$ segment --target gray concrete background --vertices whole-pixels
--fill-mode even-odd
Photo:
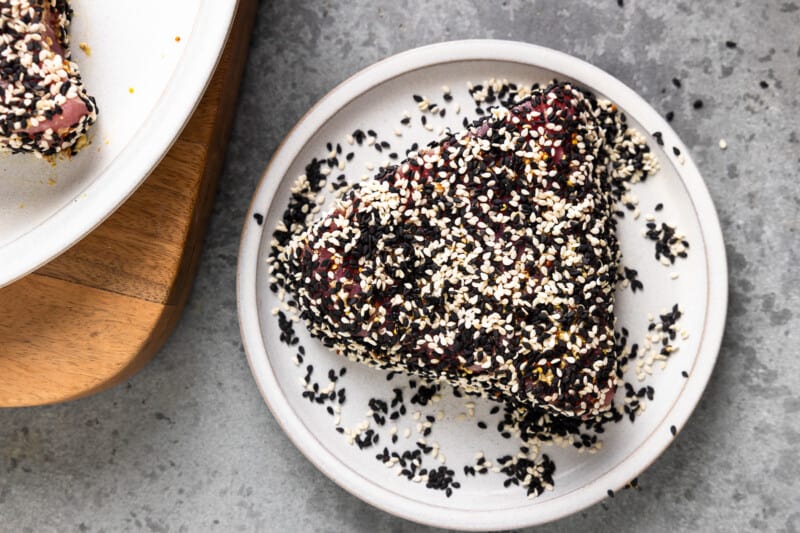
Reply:
[[[674,127],[690,148],[711,190],[723,225],[730,268],[730,302],[726,335],[717,367],[696,413],[668,451],[640,477],[641,486],[539,531],[800,531],[800,433],[798,275],[800,112],[800,3],[789,1],[649,2],[642,0],[571,1],[350,1],[274,0],[260,6],[230,147],[193,295],[178,328],[154,361],[130,382],[94,397],[59,406],[0,411],[0,531],[426,531],[361,503],[319,473],[284,436],[256,390],[242,350],[235,309],[235,270],[239,233],[252,191],[279,140],[310,105],[351,74],[385,56],[416,46],[449,39],[482,37],[522,40],[563,50],[596,64],[630,85],[660,112],[675,111]],[[720,136],[729,141],[727,152],[717,147]],[[673,76],[683,81],[681,90],[671,86]],[[697,97],[705,103],[699,111],[691,106]],[[737,49],[726,49],[725,40],[737,41]]]

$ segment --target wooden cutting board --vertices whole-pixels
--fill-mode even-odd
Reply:
[[[189,123],[161,163],[124,205],[89,235],[51,263],[0,291],[0,407],[39,405],[70,400],[103,390],[124,380],[143,367],[168,338],[187,300],[198,262],[231,127],[240,80],[245,61],[257,5],[257,0],[239,0],[238,9],[226,48],[212,80]]]

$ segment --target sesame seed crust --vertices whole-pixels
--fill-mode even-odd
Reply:
[[[448,382],[469,392],[539,406],[565,416],[588,416],[607,411],[617,383],[617,360],[614,343],[614,289],[620,270],[614,206],[632,182],[641,181],[657,168],[643,137],[625,125],[625,117],[614,105],[564,82],[537,89],[512,108],[488,108],[484,119],[410,154],[402,163],[383,169],[373,178],[352,186],[328,214],[298,234],[287,224],[278,225],[270,261],[276,283],[293,296],[311,334],[343,356],[375,366]],[[297,185],[295,206],[306,214],[312,202],[297,201],[308,182]]]
[[[85,134],[97,118],[97,108],[94,98],[88,95],[83,85],[77,64],[70,60],[69,31],[72,10],[67,0],[0,0],[0,88],[2,95],[0,102],[0,151],[15,153],[33,153],[38,156],[50,156],[60,153],[71,155],[87,143]]]

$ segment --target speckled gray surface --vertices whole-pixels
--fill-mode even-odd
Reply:
[[[284,134],[312,103],[350,74],[392,53],[436,41],[473,37],[515,39],[553,47],[589,60],[629,84],[660,112],[675,111],[674,127],[691,149],[717,205],[726,240],[730,272],[730,303],[726,334],[716,370],[696,413],[668,451],[640,477],[641,490],[624,492],[588,510],[544,527],[540,531],[800,531],[800,394],[798,390],[800,327],[799,305],[800,153],[800,1],[654,2],[627,0],[621,9],[615,0],[470,2],[274,0],[260,6],[230,148],[193,295],[178,328],[154,361],[130,382],[96,396],[61,406],[0,411],[0,531],[423,531],[427,529],[395,518],[358,501],[319,473],[288,441],[266,408],[251,377],[240,342],[235,305],[235,270],[239,233],[250,196],[270,156]],[[717,147],[721,136],[729,142],[726,152]],[[683,81],[681,90],[671,85],[673,76]],[[698,97],[705,103],[699,111],[691,106]],[[725,40],[737,41],[737,49],[726,48]]]

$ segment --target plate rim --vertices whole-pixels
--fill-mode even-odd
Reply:
[[[221,2],[214,0],[202,0],[185,49],[155,105],[129,142],[95,179],[43,221],[26,232],[0,247],[0,288],[17,281],[66,251],[95,229],[121,206],[141,185],[166,155],[190,119],[209,83],[223,52],[240,0]],[[74,207],[79,202],[82,207],[80,216],[74,217]],[[208,58],[189,61],[185,58]]]
[[[432,526],[469,530],[508,529],[537,525],[573,514],[605,498],[609,488],[615,490],[625,485],[658,458],[674,439],[669,426],[680,430],[696,407],[711,375],[721,344],[727,312],[728,273],[721,227],[710,194],[686,147],[669,125],[644,99],[612,75],[576,57],[545,47],[516,41],[476,39],[438,43],[405,51],[368,66],[335,87],[306,112],[277,147],[254,192],[241,235],[237,272],[237,303],[241,335],[249,366],[261,394],[279,425],[301,453],[329,478],[355,496],[380,509],[405,519]],[[694,205],[706,254],[707,312],[692,372],[664,418],[633,452],[614,467],[586,485],[572,491],[569,501],[555,499],[541,504],[500,511],[447,509],[443,514],[442,507],[412,500],[382,487],[354,472],[318,442],[291,407],[282,392],[270,364],[259,321],[256,275],[264,226],[256,224],[253,215],[271,204],[282,178],[310,137],[347,103],[379,84],[416,69],[465,60],[470,61],[511,61],[554,71],[575,79],[617,102],[641,123],[652,125],[682,152],[684,160],[680,166],[667,154]]]

